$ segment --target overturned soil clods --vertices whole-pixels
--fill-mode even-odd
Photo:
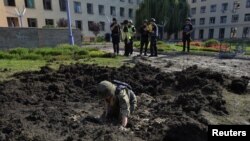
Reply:
[[[123,66],[119,68],[112,68],[89,65],[77,64],[68,66],[62,65],[58,71],[54,71],[48,67],[41,68],[41,71],[15,74],[16,79],[4,82],[0,84],[0,140],[20,140],[41,141],[45,140],[52,141],[62,140],[69,141],[76,140],[80,141],[91,140],[143,140],[196,141],[206,141],[206,137],[208,121],[202,116],[201,112],[204,111],[221,116],[229,114],[225,106],[226,102],[223,97],[222,91],[227,89],[236,93],[242,93],[246,92],[248,82],[248,78],[232,78],[226,75],[212,71],[208,69],[199,69],[196,65],[180,72],[168,73],[163,73],[159,69],[143,64],[139,63],[132,68],[127,66]],[[126,82],[130,84],[138,97],[138,108],[129,119],[128,127],[130,131],[126,132],[119,130],[115,123],[110,122],[106,122],[98,118],[102,113],[105,106],[103,101],[96,95],[96,85],[103,80],[114,80],[114,79]]]

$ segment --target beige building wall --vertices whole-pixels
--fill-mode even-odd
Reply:
[[[129,9],[133,9],[133,16],[132,18],[134,21],[136,9],[139,8],[139,4],[141,0],[89,0],[70,0],[70,5],[72,20],[72,26],[74,27],[76,26],[75,21],[77,20],[82,22],[82,34],[85,36],[94,36],[92,32],[88,28],[88,21],[101,22],[105,22],[105,30],[99,35],[103,35],[106,33],[110,33],[110,24],[107,19],[112,20],[113,17],[117,18],[119,22],[121,22],[126,19],[132,19],[128,15]],[[57,22],[61,18],[67,18],[67,13],[64,11],[60,11],[59,0],[51,0],[52,4],[52,10],[45,10],[43,4],[43,0],[35,0],[35,8],[26,8],[26,12],[22,19],[23,27],[28,27],[28,22],[27,18],[37,18],[37,27],[41,28],[46,25],[45,23],[45,19],[53,19],[55,27]],[[25,4],[24,0],[15,0],[16,6],[6,6],[4,3],[5,0],[0,0],[0,7],[1,10],[0,15],[0,27],[8,27],[7,17],[17,17],[15,10],[15,8],[19,8],[22,10]],[[74,2],[80,2],[81,6],[81,13],[75,13],[74,8]],[[87,3],[93,4],[93,14],[87,14]],[[110,15],[110,6],[114,6],[116,9],[116,16]],[[104,5],[104,11],[105,9],[104,15],[100,15],[98,5]],[[120,16],[120,7],[123,7],[125,10],[125,16],[123,17]],[[20,20],[18,18],[19,22],[20,24]]]
[[[209,30],[212,29],[214,30],[214,34],[213,34],[212,38],[217,38],[215,39],[221,38],[225,39],[226,38],[230,38],[232,34],[231,33],[231,29],[234,28],[238,28],[234,37],[237,38],[241,38],[246,36],[246,38],[250,38],[250,22],[249,20],[245,21],[245,16],[246,14],[250,14],[250,8],[249,3],[250,0],[188,0],[188,1],[190,5],[190,11],[191,19],[196,21],[195,22],[194,27],[195,28],[193,38],[196,39],[207,39],[212,37],[210,37],[209,36]],[[237,22],[232,22],[232,15],[238,15],[239,18]],[[226,21],[225,23],[221,23],[221,16],[227,16]],[[223,3],[227,3],[228,5],[226,10],[222,10],[222,5]],[[211,5],[216,5],[216,10],[215,12],[211,12]],[[220,36],[220,29],[225,29],[224,37]],[[215,17],[215,23],[213,24],[210,23],[210,17]],[[200,24],[200,19],[202,18],[206,19],[204,24]],[[248,34],[244,34],[243,30],[248,27]],[[204,13],[201,13],[201,7],[206,7]],[[235,8],[235,1],[239,4],[239,8]],[[192,14],[192,9],[193,9],[196,8],[196,12]],[[203,38],[201,38],[201,30],[203,30]]]

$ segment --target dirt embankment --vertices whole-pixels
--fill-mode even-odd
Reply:
[[[68,141],[79,140],[105,140],[109,141],[116,140],[150,140],[187,141],[205,141],[206,139],[208,120],[200,113],[203,111],[222,116],[230,114],[225,107],[226,102],[223,97],[222,92],[225,89],[239,94],[248,93],[246,88],[249,78],[233,78],[217,72],[212,72],[207,69],[199,69],[196,65],[180,72],[168,73],[161,73],[160,70],[144,64],[138,64],[132,68],[124,66],[118,69],[114,68],[100,67],[93,65],[87,65],[78,64],[69,66],[61,66],[57,72],[45,67],[38,72],[28,72],[15,75],[16,80],[7,81],[0,84],[0,101],[1,105],[0,114],[0,140],[8,141],[11,140],[25,141],[64,140]],[[103,101],[100,100],[96,94],[96,84],[103,80],[112,80],[115,79],[130,83],[138,97],[138,109],[130,118],[128,126],[129,132],[121,132],[114,123],[102,123],[92,118],[102,114],[104,105]]]

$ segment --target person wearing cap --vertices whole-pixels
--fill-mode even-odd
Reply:
[[[191,35],[191,33],[193,29],[193,27],[191,23],[191,19],[189,18],[187,18],[183,27],[183,32],[182,36],[183,35],[182,39],[183,43],[183,52],[185,52],[187,46],[187,52],[191,51],[190,50]]]
[[[111,30],[112,41],[113,45],[114,54],[118,54],[117,55],[119,54],[119,49],[120,35],[120,26],[117,22],[116,18],[113,18],[113,21],[110,26]]]
[[[151,54],[150,57],[156,56],[158,55],[157,52],[157,43],[158,31],[158,27],[155,22],[157,21],[153,18],[151,18],[149,28],[150,26],[149,30],[150,34],[150,50]]]
[[[145,47],[144,52],[144,56],[147,56],[147,49],[149,41],[148,37],[149,38],[148,22],[148,20],[144,20],[144,21],[141,27],[140,28],[141,39],[140,44],[141,44],[140,51],[140,55],[141,57],[143,50],[144,45]]]
[[[134,25],[133,26],[133,21],[132,20],[128,20],[128,30],[130,38],[129,44],[130,42],[129,47],[129,54],[132,55],[133,53],[133,40],[136,33],[136,29]]]
[[[123,129],[125,129],[127,125],[128,121],[128,118],[132,112],[133,112],[137,105],[137,100],[135,94],[129,92],[129,89],[123,87],[123,88],[120,87],[108,81],[104,80],[98,84],[97,89],[98,94],[104,99],[105,99],[106,107],[104,114],[104,118],[109,120],[113,120],[118,119],[120,122],[122,130]]]

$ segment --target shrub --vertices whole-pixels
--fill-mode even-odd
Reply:
[[[103,57],[105,53],[101,51],[91,51],[90,53],[89,51],[89,56],[92,57]]]
[[[77,50],[79,51],[75,52],[75,54],[80,55],[88,55],[89,53],[89,51],[85,49],[80,49],[82,50]]]
[[[97,42],[104,42],[105,41],[104,36],[97,36],[96,41]]]
[[[10,54],[7,52],[0,51],[0,59],[13,59],[17,57],[13,54]]]
[[[206,47],[210,47],[219,45],[219,41],[214,39],[210,39],[206,41],[205,40],[204,46]]]
[[[20,59],[27,60],[36,60],[43,59],[43,57],[41,55],[33,53],[28,53],[30,54],[26,54],[22,56],[20,56]]]
[[[14,48],[16,49],[12,49],[8,52],[11,54],[16,54],[21,55],[28,54],[29,53],[29,49],[25,48]]]

